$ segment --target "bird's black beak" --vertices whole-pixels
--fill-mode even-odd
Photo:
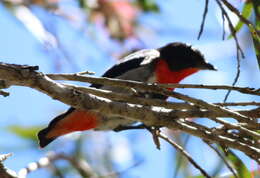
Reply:
[[[199,66],[200,69],[205,70],[212,70],[217,71],[217,68],[216,68],[211,64],[207,62],[205,62]]]

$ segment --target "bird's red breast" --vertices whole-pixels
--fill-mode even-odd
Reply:
[[[190,75],[199,71],[199,69],[195,68],[188,68],[177,71],[171,71],[166,61],[161,59],[160,59],[157,64],[155,68],[156,80],[157,82],[161,84],[170,83],[178,83],[186,77]]]

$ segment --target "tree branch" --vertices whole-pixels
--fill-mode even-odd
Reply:
[[[128,83],[123,80],[115,79],[111,79],[103,77],[85,76],[80,75],[76,74],[46,74],[48,77],[54,80],[61,80],[76,81],[92,83],[115,86],[120,87],[129,87],[127,88],[135,87]],[[226,90],[234,90],[242,93],[256,95],[260,96],[260,89],[251,88],[247,87],[239,87],[224,85],[205,85],[187,84],[156,84],[159,86],[165,88],[189,88],[206,89],[219,90],[217,89]],[[117,81],[116,83],[113,81]]]
[[[205,22],[207,13],[208,12],[208,8],[209,0],[205,0],[205,5],[203,15],[201,24],[199,33],[197,39],[199,40],[203,32]]]
[[[132,105],[110,100],[85,93],[79,90],[73,89],[62,84],[55,82],[42,73],[35,71],[33,67],[25,67],[23,66],[0,63],[0,79],[7,81],[11,85],[26,86],[40,91],[47,94],[51,97],[74,107],[94,111],[104,115],[121,117],[135,121],[139,121],[149,126],[165,126],[168,128],[182,131],[206,140],[212,142],[228,146],[229,147],[240,150],[253,159],[260,163],[260,151],[259,144],[252,139],[251,144],[248,144],[248,138],[240,134],[240,132],[236,133],[225,132],[225,130],[221,129],[221,133],[216,134],[216,129],[212,128],[212,129],[206,127],[184,119],[176,119],[178,118],[173,111],[168,111],[161,110],[159,111],[150,107],[137,105]],[[217,114],[223,113],[230,117],[235,116],[236,119],[241,118],[246,123],[255,122],[253,118],[248,118],[236,112],[217,106],[207,103],[204,101],[195,99],[175,92],[173,94],[172,92],[154,85],[147,85],[139,82],[119,81],[129,84],[130,87],[134,87],[138,89],[146,89],[151,92],[156,92],[187,100],[208,109]]]
[[[240,53],[243,59],[245,57],[242,49],[239,44],[235,29],[231,21],[229,16],[228,15],[221,2],[219,1],[221,0],[216,0],[217,3],[222,13],[223,20],[224,19],[226,18],[232,35],[234,38],[236,46],[236,52],[237,66],[237,70],[234,80],[232,84],[232,86],[236,86],[235,85],[237,82],[239,78],[240,74]],[[229,90],[225,96],[224,101],[225,103],[227,99],[231,92],[231,90]]]
[[[105,85],[111,85],[119,87],[128,88],[133,88],[150,92],[152,92],[172,97],[186,101],[207,109],[214,111],[214,112],[223,113],[227,114],[228,117],[231,117],[243,122],[247,123],[254,127],[256,126],[255,123],[252,118],[244,116],[240,114],[223,107],[212,104],[210,104],[202,100],[193,98],[186,95],[180,94],[182,93],[173,92],[163,88],[157,86],[157,84],[145,84],[141,82],[131,81],[116,79],[101,78],[85,76],[80,76],[74,75],[74,77],[81,81],[82,81],[101,84],[101,83]],[[62,80],[62,77],[58,76],[56,79]],[[72,80],[73,76],[71,76],[73,75],[69,76],[70,80]],[[54,78],[55,76],[51,75],[47,75]]]

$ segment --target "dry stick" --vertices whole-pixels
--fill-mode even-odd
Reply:
[[[157,84],[158,86],[166,88],[189,88],[206,89],[219,90],[217,89],[226,90],[234,90],[239,92],[242,93],[256,95],[260,96],[260,91],[258,89],[246,87],[239,87],[224,85],[207,85],[189,84]]]
[[[120,93],[115,93],[111,91],[87,87],[78,86],[70,84],[63,84],[63,85],[92,94],[98,96],[107,98],[116,101],[121,101],[128,102],[133,104],[137,104],[162,107],[169,109],[193,109],[192,112],[201,111],[200,109],[194,105],[193,105],[186,103],[175,103],[162,100],[158,99],[143,98],[130,95],[128,95]],[[260,106],[260,103],[254,102],[242,102],[240,103],[214,103],[215,105],[226,106],[244,106],[253,105]],[[223,117],[223,115],[217,115],[211,112],[213,118],[214,117]],[[238,112],[238,113],[242,111],[243,112],[245,111],[250,112],[250,109],[249,111],[245,110],[241,110],[241,111],[235,111]],[[260,113],[259,116],[260,118]],[[226,116],[225,114],[224,117]]]
[[[205,0],[205,5],[204,9],[203,16],[201,24],[199,33],[197,39],[199,40],[203,32],[205,22],[207,13],[208,12],[208,8],[209,0]]]
[[[207,127],[200,125],[194,122],[188,121],[190,120],[179,119],[179,121],[185,124],[187,124],[192,127],[195,127],[201,130],[211,133],[211,132],[215,134],[221,135],[227,137],[238,140],[242,143],[244,143],[248,145],[249,146],[258,146],[256,142],[250,142],[250,140],[245,140],[235,133],[231,133],[226,131],[225,127],[219,128],[213,128],[211,129]],[[121,131],[137,129],[145,129],[145,128],[150,131],[148,127],[143,124],[139,124],[141,125],[129,126],[122,126],[118,127],[115,129],[113,130],[118,132]]]
[[[256,106],[260,106],[260,103],[258,102],[253,101],[251,102],[233,102],[219,103],[214,103],[214,104],[222,106],[250,106],[248,105]]]
[[[126,80],[114,79],[109,80],[109,78],[101,77],[87,76],[83,76],[75,74],[47,74],[47,76],[54,80],[63,80],[76,81],[92,83],[96,83],[106,85],[110,85],[120,87],[127,87],[127,84],[125,83],[120,82],[120,81],[124,81]],[[211,89],[215,90],[219,89],[228,90],[234,90],[243,93],[247,94],[258,95],[260,96],[260,90],[258,89],[246,87],[239,87],[224,85],[209,85],[191,84],[157,84],[158,86],[166,88],[192,88],[207,89]],[[115,81],[118,81],[118,83],[113,82]]]
[[[218,4],[220,9],[221,9],[222,13],[226,18],[228,22],[229,27],[233,37],[234,37],[236,45],[237,50],[236,54],[237,52],[237,70],[236,75],[232,84],[233,87],[237,82],[239,78],[240,74],[240,60],[239,51],[242,56],[242,58],[244,58],[244,54],[240,46],[237,38],[235,29],[227,13],[219,0],[216,0],[217,4]],[[224,101],[225,103],[227,99],[231,92],[231,90],[229,90],[225,96]]]
[[[237,176],[234,170],[233,169],[225,159],[221,153],[207,141],[204,140],[204,141],[208,146],[214,150],[223,161],[228,168],[233,174],[236,178],[237,178]],[[117,131],[133,130],[134,129],[145,129],[145,128],[152,133],[154,137],[154,134],[151,129],[150,129],[146,127],[144,126],[146,125],[141,124],[143,125],[131,126],[124,126],[118,130]],[[158,134],[157,132],[157,136],[159,136]],[[161,133],[160,131],[159,134]]]
[[[210,133],[214,135],[217,134],[219,136],[229,138],[236,140],[236,143],[242,144],[241,143],[248,145],[246,146],[250,146],[254,147],[255,146],[258,147],[257,143],[254,144],[250,142],[247,142],[245,143],[246,140],[242,140],[236,135],[232,133],[228,133],[223,130],[224,131],[218,130],[216,134],[214,130],[214,133],[213,130],[208,128],[208,127],[203,126],[198,124],[194,122],[191,122],[187,120],[181,120],[177,121],[180,122],[182,126],[181,128],[183,129],[185,125],[189,125],[190,129],[191,128],[193,127],[198,129],[206,134],[210,134]],[[147,127],[146,127],[142,124],[143,125],[133,126],[124,126],[117,130],[118,131],[130,130],[135,129],[142,129],[146,128],[147,129]],[[224,134],[221,133],[225,132]],[[249,157],[251,156],[249,155],[248,155]]]
[[[163,100],[157,99],[153,99],[137,97],[130,95],[123,94],[119,93],[115,93],[111,91],[98,89],[88,87],[84,87],[68,84],[63,84],[63,85],[77,89],[95,95],[117,101],[124,101],[129,102],[133,104],[139,104],[152,106],[156,106],[163,107],[169,109],[194,109],[199,111],[197,106],[186,103],[178,103],[168,102]],[[212,104],[223,106],[246,106],[251,105],[260,106],[260,103],[255,102],[253,101],[254,102],[250,102],[226,103],[214,103]],[[217,115],[211,112],[212,116],[212,117],[216,117]],[[220,114],[218,117],[222,117]],[[237,111],[235,112],[239,112],[241,111]]]
[[[148,127],[144,125],[144,126],[152,135],[153,141],[156,146],[156,147],[159,151],[161,148],[161,146],[160,141],[158,137],[158,134],[161,132],[159,128],[153,127]]]
[[[206,177],[210,178],[212,177],[208,175],[207,172],[196,163],[188,152],[183,149],[185,148],[183,148],[179,145],[170,139],[165,135],[161,133],[158,133],[158,137],[162,138],[164,140],[170,144],[183,154],[195,168],[196,168]]]
[[[222,14],[222,40],[225,40],[225,17],[223,13]]]
[[[220,153],[218,149],[211,145],[209,142],[205,141],[204,141],[209,147],[215,151],[218,156],[222,159],[224,163],[230,171],[231,171],[235,178],[239,178],[238,177],[235,171],[232,167],[227,161],[224,156]]]
[[[112,85],[120,87],[133,88],[134,88],[150,92],[152,92],[172,97],[189,102],[193,103],[203,108],[205,108],[214,111],[214,112],[223,113],[227,114],[228,117],[232,117],[238,120],[238,121],[247,123],[253,125],[251,126],[256,126],[256,125],[253,119],[242,115],[240,114],[225,108],[212,104],[206,102],[202,100],[193,98],[183,94],[172,91],[167,90],[159,87],[154,84],[147,84],[140,82],[134,81],[130,81],[117,79],[101,78],[86,76],[81,76],[73,75],[65,77],[61,77],[57,76],[55,77],[55,75],[51,74],[52,75],[46,75],[53,79],[62,80],[66,79],[71,80],[75,80],[84,82],[97,83],[107,85]]]
[[[220,8],[223,14],[226,18],[228,22],[229,27],[233,36],[235,40],[238,51],[240,52],[243,58],[244,58],[244,54],[239,44],[236,34],[235,29],[226,11],[219,0],[216,0],[216,1]]]
[[[219,140],[218,144],[219,143],[220,144],[224,143],[223,144],[230,147],[230,146],[233,142],[237,147],[238,145],[242,148],[244,145],[244,143],[239,141],[236,139],[232,139],[228,137],[223,136],[218,134],[216,135],[207,131],[205,131],[201,129],[197,130],[199,128],[194,129],[190,126],[185,123],[179,123],[178,128],[182,130],[183,131],[188,131],[189,129],[189,133],[197,134],[199,133],[200,137],[200,138],[205,137],[207,137],[207,135],[210,135],[214,137],[214,139]],[[251,158],[253,159],[260,164],[260,158],[254,153],[249,153],[246,151],[242,151]],[[256,151],[255,149],[259,150],[258,149],[257,147],[248,146],[249,149],[254,149]],[[224,139],[226,141],[224,142],[220,141],[220,140]],[[206,140],[210,140],[208,137]],[[229,144],[225,143],[225,142],[229,142],[227,143]],[[246,143],[245,145],[247,145]]]
[[[236,53],[237,57],[237,71],[236,75],[232,84],[232,86],[235,86],[238,81],[240,74],[240,60],[238,48]],[[228,98],[229,94],[230,96],[231,90],[228,90],[227,94],[226,94],[224,99],[223,102],[226,102]]]
[[[256,36],[256,38],[260,38],[260,32],[257,31],[257,30],[251,22],[242,15],[241,14],[238,9],[237,9],[231,4],[227,1],[226,0],[222,0],[223,4],[225,4],[226,7],[235,14],[236,14],[239,19],[245,24],[247,25],[253,36]]]
[[[243,133],[254,137],[258,139],[260,139],[260,134],[258,133],[245,128],[240,125],[233,124],[228,122],[224,120],[222,120],[216,117],[215,118],[213,117],[211,118],[210,119],[214,121],[222,124],[225,125],[226,128],[229,129],[235,129],[239,130]]]
[[[31,69],[24,69],[23,66],[10,64],[0,63],[0,79],[7,80],[10,85],[26,86],[35,89],[48,95],[51,97],[76,108],[97,110],[102,114],[124,117],[135,121],[139,121],[144,123],[148,125],[161,126],[166,126],[171,129],[178,129],[190,134],[212,142],[218,143],[224,145],[240,150],[260,164],[260,151],[259,146],[249,146],[245,143],[237,139],[230,138],[226,136],[212,133],[203,127],[205,126],[196,127],[186,122],[174,119],[169,119],[175,117],[167,113],[160,111],[154,111],[147,107],[142,107],[130,105],[126,103],[121,103],[110,101],[96,97],[71,89],[51,80],[43,74],[35,71]],[[133,87],[133,82],[128,82],[129,87]]]
[[[154,103],[152,104],[155,104],[157,102],[161,104],[159,105],[162,106],[167,103],[169,107],[170,105],[170,103],[162,101],[159,101],[155,100],[156,102],[154,102],[153,99],[144,99],[135,97],[128,95],[117,93],[112,93],[114,92],[98,89],[96,89],[88,87],[81,87],[73,85],[63,84],[66,86],[83,91],[87,93],[89,93],[93,94],[97,96],[103,97],[116,101],[134,101],[131,103],[138,104],[142,104],[146,105],[150,102],[153,101]],[[222,120],[216,117],[211,117],[210,119],[222,124],[226,126],[226,128],[231,129],[235,129],[239,130],[243,133],[257,138],[260,139],[260,134],[257,134],[259,133],[247,129],[239,125],[233,124],[228,122],[224,120]]]
[[[163,107],[169,109],[194,109],[190,111],[194,112],[200,113],[200,115],[207,114],[209,118],[210,117],[228,117],[225,113],[221,115],[215,114],[212,112],[204,112],[194,105],[189,104],[185,103],[175,103],[164,101],[159,99],[155,99],[143,98],[133,96],[120,93],[115,93],[111,91],[99,89],[88,87],[84,87],[68,84],[63,84],[63,85],[92,94],[102,97],[103,97],[116,101],[123,101],[128,102],[134,104],[139,104],[153,106]],[[260,103],[254,102],[243,102],[241,103],[215,103],[215,105],[229,105],[233,106],[242,105],[260,105]],[[243,110],[239,111],[235,111],[238,112],[250,114],[250,110]],[[188,111],[183,111],[183,113],[187,112]],[[259,116],[260,116],[260,115],[256,115]]]

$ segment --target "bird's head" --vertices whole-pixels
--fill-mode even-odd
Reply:
[[[207,62],[201,52],[198,50],[189,45],[188,45],[184,43],[177,42],[173,43],[170,43],[158,49],[160,53],[160,58],[164,59],[167,63],[171,71],[178,71],[189,68],[194,68],[200,70],[216,70],[216,68],[211,64]]]

